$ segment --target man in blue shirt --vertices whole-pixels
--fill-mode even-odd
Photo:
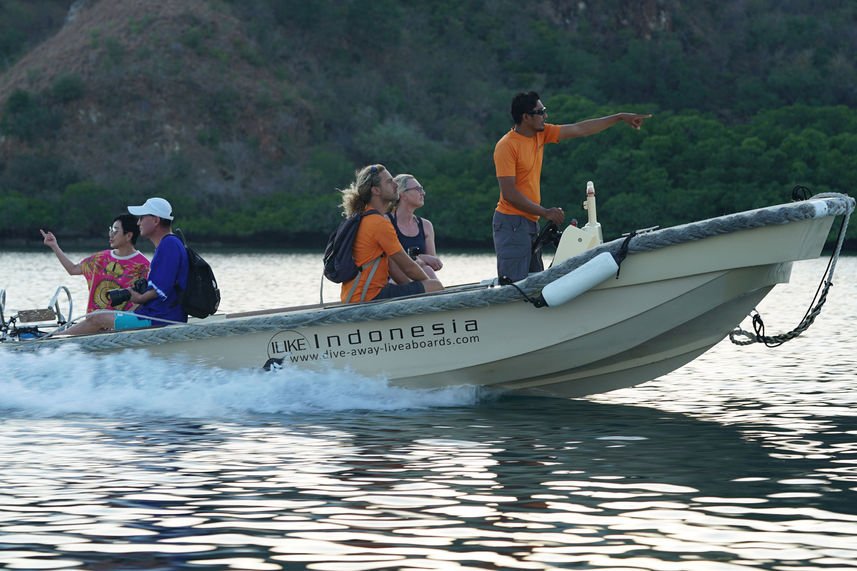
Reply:
[[[112,329],[128,329],[166,325],[172,322],[187,322],[187,315],[181,307],[181,292],[186,288],[189,265],[187,251],[180,239],[172,233],[172,207],[166,199],[156,197],[148,199],[143,205],[127,207],[130,213],[139,217],[138,224],[141,236],[148,238],[155,245],[155,253],[151,261],[146,291],[142,293],[129,288],[131,302],[138,305],[133,314],[112,312],[98,312],[87,315],[86,320],[76,324],[63,332],[67,334],[83,334]]]

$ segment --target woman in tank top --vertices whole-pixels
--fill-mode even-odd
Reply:
[[[444,266],[436,254],[434,229],[430,221],[415,215],[414,211],[424,205],[425,191],[416,178],[410,174],[401,174],[394,177],[397,187],[397,199],[391,204],[390,211],[387,215],[392,222],[403,248],[423,269],[431,280],[437,278],[435,272],[440,270]],[[397,283],[402,283],[400,279],[409,280],[391,267],[391,275]]]

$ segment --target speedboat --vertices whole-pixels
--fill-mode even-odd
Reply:
[[[793,262],[819,257],[837,218],[841,221],[835,252],[837,256],[856,200],[846,195],[832,193],[662,229],[650,228],[603,244],[595,210],[594,189],[589,185],[585,206],[590,217],[584,227],[569,226],[551,237],[557,250],[550,267],[515,283],[498,283],[497,278],[428,294],[360,304],[324,304],[220,315],[163,327],[77,336],[63,335],[62,330],[71,319],[60,311],[58,294],[47,309],[5,316],[5,293],[0,292],[0,351],[46,351],[70,345],[84,352],[111,353],[131,349],[144,350],[153,357],[224,369],[341,369],[371,377],[382,377],[398,387],[427,388],[470,385],[535,396],[578,397],[636,385],[666,374],[691,361],[728,336],[777,284],[788,282]],[[54,315],[54,329],[44,323],[28,323]],[[761,335],[750,335],[750,341],[765,341]]]

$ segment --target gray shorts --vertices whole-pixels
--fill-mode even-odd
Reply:
[[[517,281],[524,278],[531,272],[543,271],[544,267],[540,256],[532,257],[532,247],[540,229],[538,223],[521,216],[505,214],[495,211],[493,218],[493,236],[497,260],[497,267],[498,277],[507,277],[513,281]]]

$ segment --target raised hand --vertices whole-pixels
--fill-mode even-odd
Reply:
[[[54,234],[50,231],[46,232],[40,228],[40,231],[44,239],[43,244],[53,249],[58,246],[58,242]]]
[[[645,115],[629,113],[622,113],[622,120],[629,125],[635,129],[639,130],[641,127],[644,119],[651,118],[652,114],[645,114]]]

